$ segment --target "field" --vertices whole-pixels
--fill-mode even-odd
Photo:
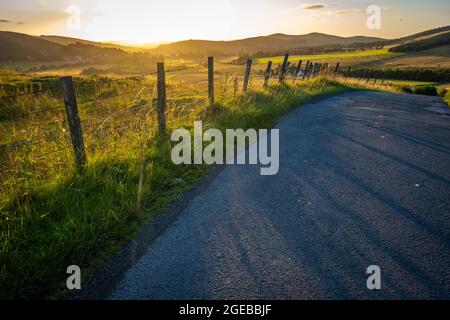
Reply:
[[[65,288],[66,270],[68,264],[76,264],[82,267],[84,280],[123,243],[132,237],[140,225],[162,211],[195,181],[209,171],[209,166],[175,166],[170,159],[170,143],[167,134],[156,131],[155,106],[155,79],[153,75],[135,78],[79,77],[74,80],[89,163],[80,171],[76,170],[57,78],[37,79],[18,74],[3,73],[2,80],[20,91],[9,97],[12,92],[2,92],[0,102],[0,162],[1,172],[0,233],[0,298],[55,298],[67,295]],[[166,114],[169,134],[172,128],[183,127],[192,130],[193,119],[203,120],[206,127],[227,128],[266,128],[272,126],[277,118],[294,106],[321,95],[345,91],[345,87],[335,82],[321,78],[283,85],[272,84],[264,90],[260,78],[251,78],[248,93],[242,93],[240,76],[232,72],[243,71],[243,66],[221,67],[217,64],[216,84],[216,104],[212,107],[207,104],[206,68],[197,64],[192,72],[176,71],[167,73],[168,108]],[[38,92],[30,93],[28,87],[37,88]]]
[[[298,60],[319,62],[320,63],[328,63],[334,66],[338,61],[344,67],[369,67],[381,69],[390,68],[406,69],[411,68],[428,68],[432,69],[441,68],[450,68],[450,46],[443,46],[432,49],[426,50],[420,52],[406,53],[400,53],[388,52],[388,49],[369,50],[353,52],[333,53],[313,55],[296,55],[290,56],[290,61],[298,61]],[[284,56],[261,58],[256,60],[256,65],[266,65],[269,60],[276,64],[282,63]]]
[[[432,85],[436,84],[433,82],[419,81],[407,80],[403,80],[387,79],[388,80],[384,80],[384,83],[393,85],[402,86],[420,86]]]
[[[392,53],[385,49],[375,49],[373,50],[369,50],[350,52],[340,52],[323,54],[313,55],[295,55],[290,57],[290,61],[294,60],[312,61],[322,63],[337,64],[335,63],[340,62],[342,66],[352,66],[365,64],[369,62],[380,61],[391,58],[401,56],[401,53]],[[282,63],[284,58],[283,56],[273,57],[261,58],[256,60],[256,64],[266,64],[269,60],[276,64],[278,63]]]
[[[407,68],[419,68],[423,67],[430,68],[450,68],[450,45],[448,46],[443,46],[432,49],[426,50],[420,52],[410,53],[402,55],[385,60],[371,62],[369,65],[374,67],[381,68],[398,68],[402,69]]]

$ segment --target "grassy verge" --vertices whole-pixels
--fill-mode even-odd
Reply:
[[[162,211],[200,177],[208,173],[210,166],[175,166],[170,159],[171,144],[166,135],[159,136],[150,130],[140,128],[139,135],[123,136],[117,144],[93,154],[83,171],[78,173],[71,169],[66,174],[50,176],[40,182],[35,180],[25,189],[19,188],[0,204],[0,299],[28,299],[37,298],[54,299],[70,293],[65,288],[67,266],[75,264],[81,267],[84,280],[125,242],[133,237],[140,225]],[[200,118],[214,128],[265,128],[273,126],[277,119],[295,106],[322,95],[342,92],[349,89],[338,82],[320,78],[298,84],[277,85],[264,89],[255,89],[244,95],[237,95],[224,88],[219,89],[220,100],[214,107],[215,111],[205,110],[189,114],[188,118],[175,117],[168,130],[182,126],[192,130],[192,120]]]
[[[446,102],[449,107],[450,107],[450,91],[448,88],[447,91],[444,97],[444,101]]]
[[[420,82],[404,80],[399,81],[395,80],[383,80],[377,79],[374,83],[374,80],[367,81],[366,79],[359,80],[356,78],[351,78],[339,77],[335,79],[344,85],[345,85],[355,89],[365,89],[392,92],[424,95],[433,96],[438,96],[442,97],[445,103],[450,106],[450,97],[448,84],[438,85],[431,82]]]

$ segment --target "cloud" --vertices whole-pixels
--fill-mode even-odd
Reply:
[[[11,23],[11,21],[6,19],[0,19],[0,23]]]
[[[323,9],[327,6],[323,4],[305,4],[303,7],[304,10],[318,10]]]
[[[356,8],[352,9],[346,9],[336,10],[334,11],[334,15],[339,16],[347,14],[354,14],[361,13],[365,12],[364,9],[359,8]]]

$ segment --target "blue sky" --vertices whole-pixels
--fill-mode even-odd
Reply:
[[[32,34],[54,34],[81,37],[100,41],[115,40],[137,43],[181,40],[194,38],[211,39],[232,39],[281,32],[291,34],[303,34],[311,32],[320,32],[345,36],[364,35],[392,38],[406,35],[436,27],[450,24],[450,0],[430,0],[426,1],[412,0],[382,0],[307,1],[291,0],[129,0],[26,0],[4,1],[0,2],[0,30],[16,31]],[[368,16],[366,10],[369,5],[377,5],[381,10],[381,30],[368,30],[366,23]]]

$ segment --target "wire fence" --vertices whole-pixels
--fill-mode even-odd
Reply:
[[[204,128],[212,124],[204,117],[207,110],[213,108],[217,99],[227,94],[235,96],[255,88],[266,88],[271,80],[280,83],[287,81],[302,81],[319,75],[344,76],[339,71],[339,64],[335,68],[313,62],[289,64],[287,54],[284,63],[273,69],[271,61],[264,70],[252,71],[252,63],[250,59],[245,66],[233,66],[241,69],[241,73],[214,71],[213,58],[210,58],[206,69],[202,67],[164,69],[164,63],[158,63],[157,72],[149,73],[146,78],[128,79],[124,89],[120,87],[96,88],[91,95],[77,92],[77,85],[73,83],[72,77],[61,77],[61,91],[57,94],[51,90],[42,89],[20,94],[0,96],[0,102],[10,114],[0,112],[0,133],[3,137],[0,141],[0,179],[5,187],[2,193],[13,189],[13,182],[19,179],[28,180],[32,177],[46,178],[55,172],[51,171],[67,172],[74,167],[81,167],[91,159],[110,152],[126,154],[142,147],[142,139],[177,126],[188,124],[195,120],[205,120]],[[33,102],[34,106],[30,107],[29,102]]]

